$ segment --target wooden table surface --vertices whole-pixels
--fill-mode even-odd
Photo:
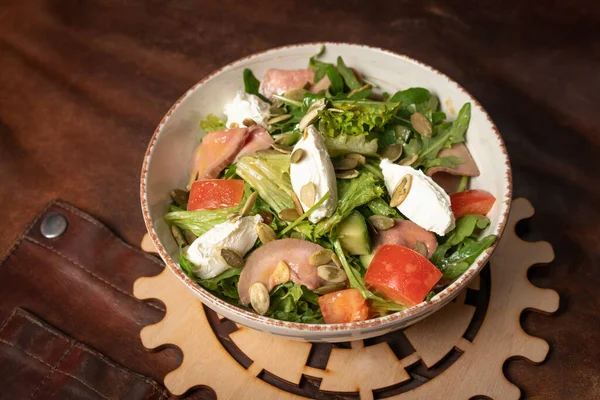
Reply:
[[[139,177],[143,155],[154,128],[171,105],[188,87],[216,68],[251,53],[286,44],[322,40],[356,42],[391,49],[430,64],[457,80],[483,104],[497,125],[507,145],[513,167],[515,195],[529,198],[537,210],[535,218],[519,227],[528,240],[550,240],[557,254],[550,268],[532,268],[529,276],[535,285],[557,289],[561,296],[561,309],[552,317],[525,311],[522,321],[526,331],[551,342],[549,359],[539,367],[522,360],[511,360],[504,365],[507,378],[518,385],[527,397],[539,399],[588,399],[600,397],[600,180],[597,175],[600,171],[600,5],[594,1],[506,1],[484,5],[480,1],[435,2],[331,1],[261,2],[217,1],[3,0],[0,5],[0,208],[4,223],[0,232],[0,260],[30,220],[50,198],[63,199],[96,216],[127,241],[137,245],[145,231],[139,205]]]

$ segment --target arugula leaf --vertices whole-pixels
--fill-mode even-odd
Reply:
[[[326,136],[334,137],[341,133],[349,135],[365,135],[377,128],[381,130],[395,114],[400,106],[400,103],[388,102],[382,102],[366,100],[335,100],[331,102],[333,107],[344,112],[335,112],[325,109],[319,112],[319,130]]]
[[[243,76],[244,88],[246,93],[258,96],[262,100],[270,104],[271,103],[266,97],[259,93],[260,81],[256,78],[251,70],[246,68],[243,72]]]
[[[426,171],[429,168],[441,166],[451,168],[455,168],[456,166],[465,162],[464,160],[458,157],[452,156],[447,156],[449,157],[444,157],[427,160],[422,164]]]
[[[399,91],[394,94],[389,100],[391,102],[398,102],[402,103],[402,107],[405,108],[413,104],[420,104],[428,101],[431,97],[431,93],[426,89],[418,87],[410,88],[403,91]]]
[[[218,117],[213,114],[208,114],[207,117],[199,122],[199,126],[206,132],[209,133],[214,131],[218,131],[226,129],[226,125],[224,121]]]
[[[423,144],[423,149],[419,155],[419,164],[423,164],[423,160],[430,160],[436,158],[440,150],[445,147],[450,148],[453,144],[465,142],[465,136],[469,123],[471,115],[471,103],[465,103],[459,112],[456,119],[450,128],[444,132],[441,132],[431,138],[421,137]]]
[[[238,164],[234,163],[226,167],[222,173],[222,179],[233,179],[236,175],[236,171],[237,165]]]
[[[342,93],[344,89],[344,81],[338,70],[335,65],[319,61],[316,59],[323,54],[324,50],[324,45],[317,54],[310,58],[308,67],[315,71],[315,75],[314,80],[315,83],[319,82],[325,76],[327,76],[331,84],[329,89],[332,94]]]
[[[377,156],[378,142],[377,138],[369,140],[366,135],[354,136],[345,134],[341,134],[334,137],[324,136],[327,150],[331,157],[335,157],[350,153],[358,153],[367,156]]]
[[[357,178],[346,180],[337,180],[338,196],[338,205],[333,215],[318,222],[315,227],[314,234],[316,239],[328,233],[336,225],[349,215],[354,209],[363,205],[376,198],[382,197],[383,190],[373,175],[369,173],[361,173]]]
[[[352,90],[359,90],[362,86],[356,77],[351,69],[346,66],[342,58],[343,57],[338,56],[337,61],[337,67],[339,72],[343,78],[347,86]]]
[[[260,197],[277,213],[281,212],[284,209],[294,207],[292,200],[292,195],[293,191],[289,175],[290,159],[289,155],[283,154],[278,154],[258,155],[254,154],[241,157],[238,161],[236,173],[258,192]]]
[[[464,273],[480,254],[492,245],[496,239],[496,235],[490,235],[478,241],[471,238],[467,238],[459,249],[450,256],[442,261],[439,267],[442,271],[444,275],[444,278],[452,280]]]
[[[242,269],[240,268],[232,268],[228,269],[216,277],[208,279],[199,279],[193,272],[197,267],[180,251],[179,260],[179,264],[182,269],[190,278],[215,295],[222,299],[235,305],[239,304],[239,296],[237,286]]]
[[[477,228],[482,229],[489,225],[489,219],[483,215],[475,214],[469,214],[457,219],[455,228],[447,234],[445,242],[437,247],[431,258],[431,262],[437,266],[442,264],[447,252],[453,247],[459,245],[467,238],[476,235],[475,229]]]
[[[304,286],[298,285],[292,282],[288,282],[279,285],[274,288],[270,296],[271,300],[270,307],[266,315],[272,318],[286,321],[319,324],[324,322],[318,302],[318,296]]]

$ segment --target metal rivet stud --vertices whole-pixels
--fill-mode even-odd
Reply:
[[[43,219],[40,229],[43,236],[50,239],[55,238],[60,236],[64,233],[66,229],[68,224],[66,219],[63,215],[57,214],[49,214]]]

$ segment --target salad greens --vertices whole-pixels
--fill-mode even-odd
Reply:
[[[260,214],[271,233],[271,240],[299,238],[333,251],[332,260],[348,279],[342,285],[357,290],[366,301],[371,315],[383,315],[405,309],[406,305],[388,299],[375,287],[366,283],[365,278],[372,259],[377,253],[377,235],[409,218],[390,205],[394,193],[387,192],[380,163],[382,158],[426,172],[433,167],[455,168],[468,161],[452,155],[440,156],[441,151],[464,142],[471,117],[471,104],[463,104],[454,122],[447,119],[436,95],[426,88],[412,87],[392,94],[375,92],[371,83],[339,57],[331,64],[320,59],[325,51],[324,47],[308,61],[308,68],[314,72],[313,84],[319,84],[318,90],[306,84],[269,94],[261,93],[261,83],[248,68],[243,71],[244,88],[247,95],[256,96],[270,105],[269,114],[265,118],[266,146],[225,163],[216,179],[233,184],[243,179],[244,190],[241,203],[226,208],[185,210],[186,204],[173,202],[164,218],[167,223],[181,229],[190,245],[196,236],[207,234],[216,225],[245,216]],[[438,269],[443,278],[437,285],[431,284],[419,297],[427,302],[447,284],[465,272],[478,256],[496,241],[496,235],[480,236],[491,222],[485,215],[464,213],[456,217],[455,227],[443,236],[435,235],[414,224],[438,244],[428,258],[433,270]],[[306,206],[299,205],[301,193],[294,193],[290,174],[292,160],[293,146],[308,134],[298,128],[307,120],[323,138],[322,150],[336,172],[337,203],[335,209],[314,224],[308,218],[336,190],[329,186],[326,195]],[[271,285],[268,310],[263,315],[280,320],[316,324],[327,322],[327,316],[320,305],[322,293],[289,278],[285,282]],[[188,258],[188,246],[181,246],[179,264],[183,271],[197,283],[215,295],[235,305],[243,307],[238,287],[244,268],[232,267],[208,279],[201,279],[197,274],[198,268]],[[210,113],[198,124],[206,132],[217,132],[226,130],[226,121]],[[461,176],[455,192],[462,194],[468,188],[469,176]],[[259,235],[260,240],[251,243],[250,253],[269,242]],[[339,167],[349,158],[357,161],[348,168]],[[256,199],[248,207],[244,205],[249,198]],[[413,250],[418,251],[418,243],[424,248],[424,243],[417,241]],[[420,252],[422,258],[429,254],[426,248]],[[360,243],[349,244],[351,240],[364,241]]]

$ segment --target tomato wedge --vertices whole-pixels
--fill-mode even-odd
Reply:
[[[365,282],[380,292],[387,298],[402,303],[409,307],[421,303],[434,286],[442,278],[442,273],[426,258],[420,254],[406,247],[398,245],[387,244],[379,247],[368,268],[365,278]]]
[[[365,300],[357,289],[347,289],[327,294],[319,297],[318,301],[325,323],[331,324],[338,323],[345,323],[366,320],[369,315],[369,309]]]
[[[196,181],[192,184],[188,202],[187,210],[213,209],[233,207],[239,205],[242,200],[244,192],[244,181],[231,179],[208,179]]]
[[[451,207],[455,217],[456,218],[469,214],[478,214],[485,215],[490,211],[496,200],[494,196],[488,192],[483,190],[466,190],[466,191],[455,193],[450,196],[451,202]]]

